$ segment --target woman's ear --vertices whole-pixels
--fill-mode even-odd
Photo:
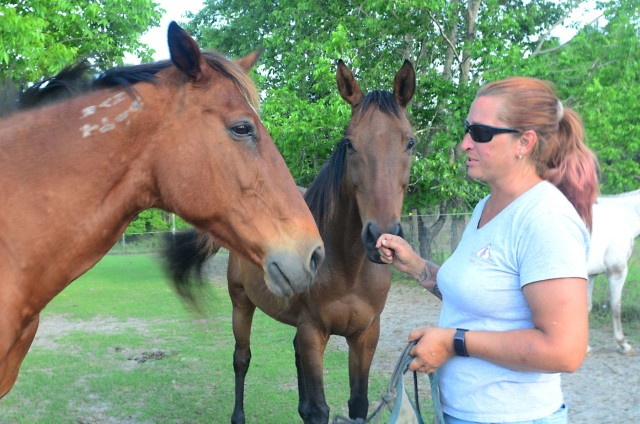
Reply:
[[[537,135],[535,131],[531,130],[526,130],[522,135],[520,139],[520,145],[519,154],[524,155],[528,154],[529,151],[531,151],[537,142]]]

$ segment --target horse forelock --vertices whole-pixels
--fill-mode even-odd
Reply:
[[[257,111],[260,103],[257,89],[253,81],[244,70],[221,54],[213,51],[209,51],[207,52],[203,52],[203,55],[208,64],[214,69],[233,81],[238,89],[243,95],[247,102]]]
[[[339,202],[339,195],[343,179],[346,153],[346,140],[342,139],[337,145],[331,156],[309,186],[304,196],[306,202],[315,220],[321,235],[324,235],[336,215]]]
[[[381,90],[376,90],[367,93],[356,112],[356,116],[354,117],[360,118],[372,107],[378,108],[381,112],[400,118],[403,116],[403,111],[397,101],[396,97],[392,92]]]

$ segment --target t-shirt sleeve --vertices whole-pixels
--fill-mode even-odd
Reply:
[[[582,222],[577,222],[569,216],[552,213],[546,213],[531,219],[518,244],[517,259],[520,265],[520,286],[539,281],[558,278],[587,278],[587,258],[589,243],[589,236]]]

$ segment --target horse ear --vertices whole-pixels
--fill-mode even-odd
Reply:
[[[406,108],[415,93],[416,83],[415,71],[410,61],[405,60],[403,65],[394,78],[394,94],[400,106]]]
[[[343,99],[349,103],[354,108],[360,104],[364,96],[360,88],[351,71],[347,67],[341,59],[339,59],[336,77],[338,89]]]
[[[249,70],[255,66],[264,50],[264,48],[262,47],[257,50],[251,53],[243,58],[234,60],[237,65],[247,73],[249,72]]]
[[[183,72],[192,80],[197,80],[200,76],[202,72],[201,65],[201,61],[202,57],[199,46],[191,36],[174,21],[169,24],[168,33],[168,42],[171,60],[175,66]]]

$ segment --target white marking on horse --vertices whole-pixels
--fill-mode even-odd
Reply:
[[[99,129],[99,130],[101,133],[105,133],[112,130],[116,128],[116,126],[115,124],[110,122],[109,119],[110,118],[102,118],[102,125]]]
[[[83,135],[83,138],[86,138],[90,136],[92,132],[93,131],[98,129],[99,127],[98,125],[94,125],[84,124],[80,129]]]
[[[92,105],[92,106],[85,107],[82,111],[82,114],[81,119],[85,118],[85,117],[93,115],[96,111],[96,106]]]
[[[84,139],[90,136],[97,130],[101,133],[105,133],[114,130],[118,124],[127,121],[130,116],[130,112],[135,112],[142,109],[141,99],[137,98],[131,102],[129,108],[117,114],[113,120],[107,116],[102,116],[100,119],[100,124],[92,124],[88,123],[83,125],[79,128]],[[98,109],[108,109],[124,101],[126,97],[126,93],[120,92],[112,96],[105,99],[97,105],[88,106],[82,109],[82,114],[81,119],[96,115]]]

